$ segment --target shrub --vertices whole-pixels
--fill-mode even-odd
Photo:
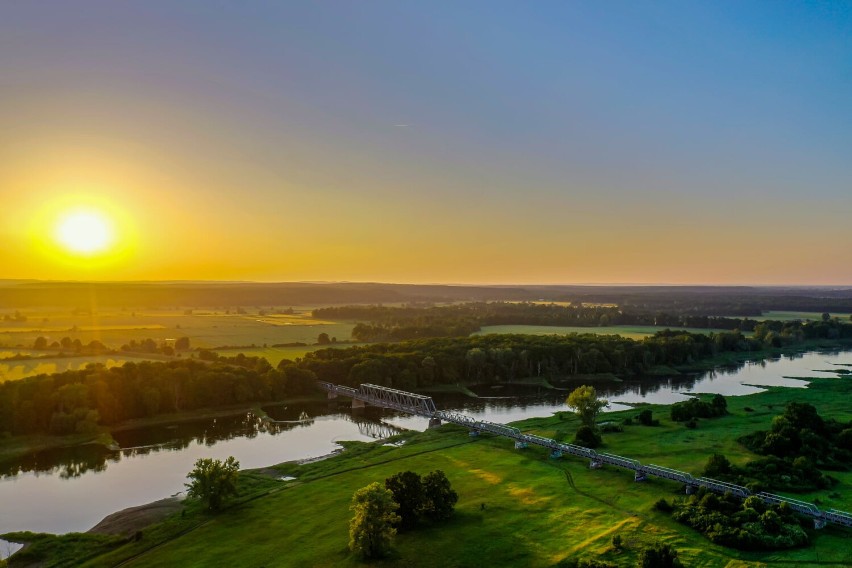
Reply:
[[[670,545],[665,543],[657,542],[656,543],[642,550],[638,558],[637,566],[641,568],[677,568],[683,566],[678,559],[678,552]]]
[[[601,445],[602,441],[600,435],[588,426],[584,425],[578,429],[573,442],[574,444],[589,448],[595,448]]]

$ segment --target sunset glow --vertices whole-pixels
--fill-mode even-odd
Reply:
[[[114,239],[114,233],[111,222],[103,213],[91,210],[78,210],[69,212],[61,218],[56,227],[55,238],[60,245],[72,253],[88,256],[99,254],[109,249]]]

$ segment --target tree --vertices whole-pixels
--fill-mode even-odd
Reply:
[[[385,487],[392,492],[394,501],[399,505],[398,512],[400,519],[399,526],[401,530],[409,529],[415,526],[424,504],[424,486],[420,475],[411,471],[404,471],[396,474],[385,480]]]
[[[433,521],[438,521],[447,519],[453,514],[455,505],[458,500],[458,494],[453,490],[449,481],[442,470],[435,470],[426,475],[423,480],[424,501],[423,508],[423,515]]]
[[[189,337],[184,336],[179,338],[175,341],[174,349],[178,350],[188,350],[190,347],[190,341]]]
[[[318,336],[317,340],[317,344],[322,345],[327,345],[331,343],[330,336],[326,333],[320,333]]]
[[[231,455],[224,462],[207,458],[199,458],[195,463],[195,468],[186,476],[192,482],[184,485],[188,488],[188,496],[198,498],[205,502],[209,511],[219,511],[225,499],[238,493],[239,470],[239,462]]]
[[[651,546],[646,548],[641,551],[637,564],[637,568],[680,568],[682,565],[678,559],[678,553],[671,545],[660,542],[656,542]]]
[[[48,345],[47,339],[42,336],[38,336],[40,337],[37,337],[34,343],[34,349],[39,350],[47,349]]]
[[[601,410],[609,404],[607,400],[598,398],[595,388],[591,386],[583,385],[571,392],[565,403],[577,414],[584,425],[594,430],[596,429],[596,419]]]
[[[389,552],[392,540],[396,533],[395,524],[399,523],[400,517],[395,512],[399,506],[393,499],[393,493],[377,482],[355,491],[350,508],[354,515],[350,522],[350,538],[349,549],[360,554],[366,559],[378,558],[384,556]]]

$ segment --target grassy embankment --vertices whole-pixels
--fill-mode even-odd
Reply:
[[[349,501],[355,489],[403,470],[444,470],[460,497],[455,518],[446,524],[420,529],[397,537],[396,555],[378,566],[550,566],[566,556],[600,557],[623,566],[632,565],[642,545],[658,538],[674,544],[689,567],[786,565],[805,566],[847,566],[852,564],[848,529],[829,528],[818,532],[812,547],[784,552],[744,553],[718,546],[652,508],[656,499],[676,497],[682,490],[678,485],[657,479],[635,484],[630,473],[614,468],[590,471],[584,461],[568,457],[553,461],[539,447],[516,451],[508,439],[485,436],[471,440],[463,429],[450,425],[429,432],[402,434],[408,442],[400,448],[352,442],[341,456],[305,465],[285,464],[247,475],[243,502],[210,519],[195,508],[144,531],[142,538],[84,563],[89,566],[110,566],[137,555],[128,566],[316,566],[361,565],[347,552]],[[662,422],[658,427],[630,426],[622,433],[605,434],[606,451],[699,474],[710,455],[722,452],[737,464],[756,457],[735,441],[741,434],[769,427],[771,419],[791,400],[813,403],[823,416],[846,420],[852,419],[848,398],[852,391],[852,380],[844,378],[813,378],[809,389],[772,388],[760,394],[729,398],[730,416],[701,421],[695,431],[669,421],[667,406],[647,405]],[[831,472],[840,482],[834,488],[795,497],[818,502],[821,507],[852,511],[852,472]],[[570,441],[578,422],[567,412],[561,417],[530,419],[517,424],[523,430]],[[103,543],[92,542],[92,549],[78,543],[63,552],[64,565],[79,565],[81,558],[103,550]],[[624,551],[614,551],[610,543],[612,535],[620,533],[626,544]],[[636,415],[637,409],[608,415],[608,420]],[[295,483],[275,481],[277,475],[297,476]]]

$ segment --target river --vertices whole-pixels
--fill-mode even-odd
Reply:
[[[270,406],[264,410],[277,422],[269,423],[249,412],[232,416],[115,432],[114,437],[123,449],[115,451],[92,445],[35,452],[11,463],[0,464],[0,533],[22,530],[57,533],[86,531],[110,513],[178,493],[184,489],[185,476],[199,457],[225,458],[234,455],[243,468],[257,468],[291,460],[299,460],[328,454],[339,449],[338,440],[371,440],[384,438],[404,428],[422,430],[428,425],[426,419],[375,408],[351,411],[344,406],[317,402],[286,406]],[[823,371],[852,365],[852,351],[838,352],[814,352],[743,365],[736,368],[718,369],[688,377],[627,380],[597,386],[611,402],[609,411],[625,409],[627,404],[642,402],[667,404],[686,399],[689,393],[718,393],[732,397],[761,391],[760,385],[806,388],[807,382],[786,377],[837,376]],[[480,398],[457,395],[435,395],[439,409],[455,409],[478,418],[503,423],[530,417],[548,416],[563,409],[566,393],[580,383],[568,381],[557,385],[561,390],[519,386],[494,387],[482,385],[471,388]],[[10,544],[0,541],[0,559],[15,549]]]

